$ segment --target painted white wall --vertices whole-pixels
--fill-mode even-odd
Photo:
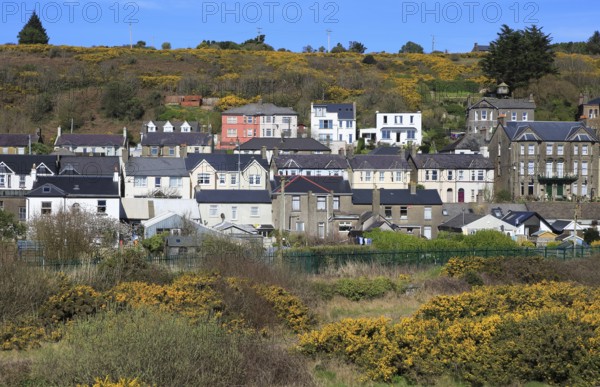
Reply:
[[[248,224],[252,225],[273,224],[272,215],[272,204],[247,204],[215,203],[211,204],[201,203],[199,206],[202,223],[207,226],[211,227],[222,222],[221,214],[225,214],[225,221],[236,224]],[[237,219],[232,219],[232,208],[237,207]],[[252,207],[258,208],[258,216],[252,216]],[[211,207],[215,208],[211,213]]]
[[[120,215],[120,198],[59,198],[55,197],[51,198],[45,197],[31,197],[27,199],[27,216],[28,222],[36,217],[41,215],[42,202],[51,202],[52,215],[61,210],[70,210],[76,202],[79,205],[81,209],[91,212],[97,212],[98,200],[106,200],[106,212],[99,216],[106,216],[118,220]]]

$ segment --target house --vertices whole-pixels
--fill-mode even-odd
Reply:
[[[588,99],[587,95],[580,94],[578,106],[578,110],[574,121],[585,120],[589,126],[595,129],[600,129],[599,125],[600,123],[600,97],[589,100]]]
[[[78,155],[120,156],[125,152],[128,152],[128,148],[127,131],[125,127],[123,130],[123,135],[93,134],[63,134],[59,126],[57,133],[57,137],[54,144],[54,150],[65,149]]]
[[[497,95],[501,98],[491,97],[485,97],[472,104],[470,102],[466,112],[467,120],[466,124],[468,133],[480,133],[488,136],[498,124],[498,119],[503,117],[505,122],[529,122],[535,120],[535,113],[536,105],[532,95],[527,99],[523,99],[507,98],[508,94],[508,86],[501,84],[498,86]]]
[[[552,227],[545,219],[535,212],[530,212],[526,211],[522,212],[518,211],[511,211],[502,217],[501,220],[509,224],[515,228],[515,235],[524,237],[530,240],[534,234],[540,231],[547,231],[552,232],[554,231]]]
[[[269,184],[269,167],[266,159],[254,155],[232,154],[190,154],[186,159],[186,167],[190,176],[191,184],[195,192],[202,190],[268,190]]]
[[[472,52],[489,52],[490,48],[490,46],[488,45],[479,45],[478,43],[474,43],[474,48],[473,46]]]
[[[169,121],[148,121],[143,124],[143,133],[152,133],[156,132],[171,133],[195,133],[200,132],[200,126],[199,122],[195,121],[190,122],[186,121]]]
[[[266,158],[270,164],[273,155],[288,154],[331,154],[331,149],[312,138],[254,138],[242,144],[236,148],[235,153],[250,154],[260,155]]]
[[[187,219],[180,215],[169,211],[161,214],[150,219],[141,222],[144,232],[143,237],[146,239],[158,234],[167,233],[174,236],[189,236],[196,237],[199,239],[206,235],[218,236],[221,234],[216,231],[202,225],[191,219]]]
[[[516,122],[500,123],[493,134],[489,146],[490,157],[495,163],[495,192],[506,191],[514,198],[528,198],[542,200],[551,200],[578,197],[596,198],[598,190],[598,145],[599,139],[593,131],[580,122],[560,122],[539,121],[535,122]]]
[[[142,221],[146,221],[160,215],[168,212],[176,214],[195,223],[199,223],[201,218],[197,203],[195,199],[181,199],[159,198],[121,198],[121,212],[120,219],[123,221],[135,226],[141,224]]]
[[[536,212],[545,219],[553,224],[558,220],[568,221],[570,222],[577,218],[577,223],[587,228],[592,227],[596,227],[600,218],[600,202],[564,202],[526,202],[526,210]]]
[[[303,154],[285,155],[280,155],[273,158],[271,162],[271,179],[276,175],[295,176],[293,175],[316,176],[343,176],[347,175],[349,167],[346,157],[341,155],[323,154],[307,155]]]
[[[194,132],[190,133],[182,132],[150,132],[142,135],[141,142],[142,151],[141,155],[151,157],[186,157],[187,154],[194,153],[212,153],[212,136],[207,133]]]
[[[359,137],[364,138],[366,143],[375,144],[385,144],[399,146],[414,145],[412,144],[420,145],[422,141],[422,116],[421,112],[409,113],[382,113],[376,112],[376,128],[359,129]]]
[[[184,96],[180,95],[176,95],[172,96],[165,96],[165,105],[176,105],[190,107],[201,107],[203,99],[201,95],[188,95]]]
[[[541,230],[537,232],[532,234],[532,241],[535,243],[536,247],[545,247],[550,243],[551,243],[555,242],[558,235],[553,232],[549,231]]]
[[[346,237],[349,230],[353,228],[355,224],[352,220],[358,217],[353,216],[352,193],[349,183],[340,176],[305,176],[297,175],[292,177],[280,176],[275,176],[271,184],[273,188],[272,193],[273,223],[274,227],[281,232],[287,231],[304,234],[310,237],[316,237],[320,239]]]
[[[469,224],[478,220],[484,217],[484,215],[477,214],[471,211],[463,211],[462,214],[457,215],[445,221],[438,226],[438,230],[440,231],[458,233],[465,233],[464,227]],[[444,215],[444,208],[441,213]]]
[[[497,217],[492,214],[488,214],[465,224],[461,227],[462,233],[466,235],[470,235],[482,230],[493,230],[501,232],[509,236],[514,239],[516,237],[518,230],[517,226]]]
[[[350,170],[348,174],[350,183],[352,189],[373,189],[373,187],[391,189],[407,189],[410,181],[411,171],[410,166],[406,160],[404,154],[402,153],[398,155],[355,155],[349,159]]]
[[[221,138],[219,149],[232,149],[254,138],[293,138],[297,137],[298,120],[298,114],[291,108],[278,107],[275,104],[258,102],[227,110],[222,113],[222,127]]]
[[[334,142],[339,142],[345,144],[352,144],[356,139],[356,103],[350,103],[332,104],[324,103],[311,103],[311,137],[325,144],[330,144]]]
[[[411,180],[416,183],[421,184],[427,189],[435,189],[444,200],[449,203],[470,203],[493,197],[494,183],[494,166],[490,159],[478,154],[415,154],[408,157],[408,162],[411,168]]]
[[[26,194],[27,202],[27,214],[28,220],[48,214],[54,214],[60,211],[84,210],[95,213],[99,216],[105,216],[118,220],[120,216],[119,172],[114,172],[114,177],[100,177],[78,176],[69,175],[38,177],[31,191]]]
[[[31,148],[32,144],[37,143],[43,143],[41,135],[41,130],[37,128],[36,134],[33,135],[29,134],[16,134],[0,133],[0,154],[18,154],[22,155],[27,154],[31,154]]]
[[[395,231],[409,234],[430,239],[437,237],[437,227],[442,221],[442,202],[437,190],[417,190],[415,184],[411,184],[410,189],[352,189],[352,200],[354,211],[360,214],[362,219],[369,219],[375,216],[382,216],[392,224]],[[364,223],[358,227],[365,231]]]
[[[406,152],[404,147],[392,146],[380,146],[367,153],[370,155],[394,155],[405,154],[402,152]]]
[[[120,158],[116,156],[95,157],[83,156],[54,156],[56,165],[58,166],[58,175],[87,176],[112,177],[115,171],[120,172],[121,171]]]
[[[453,143],[448,145],[440,150],[439,149],[439,153],[458,154],[480,154],[485,157],[489,157],[488,144],[486,140],[486,135],[479,133],[466,133]]]
[[[124,198],[165,198],[192,199],[191,179],[187,169],[185,159],[181,158],[153,157],[134,157],[129,159],[125,162],[124,171]]]
[[[196,193],[196,197],[201,217],[202,223],[207,226],[212,227],[225,221],[237,225],[252,225],[258,228],[273,229],[272,210],[272,202],[269,190],[240,190],[232,189],[230,190],[201,190]]]
[[[168,257],[172,257],[174,258],[178,256],[185,255],[198,256],[201,252],[201,246],[202,244],[200,238],[193,236],[174,236],[172,235],[165,238],[165,253]]]

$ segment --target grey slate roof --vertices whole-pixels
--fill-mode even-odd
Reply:
[[[115,169],[119,171],[120,164],[119,157],[114,156],[104,157],[72,156],[60,156],[60,169],[59,174],[64,175],[76,175],[99,176],[113,176]]]
[[[485,137],[480,133],[467,133],[455,142],[444,147],[439,153],[448,153],[463,150],[467,150],[475,152],[479,152],[481,147],[482,146],[486,145]]]
[[[586,103],[584,104],[589,105],[600,105],[600,97],[593,99],[589,101]]]
[[[347,120],[354,120],[356,117],[356,113],[354,110],[354,105],[350,103],[351,104],[313,104],[313,107],[326,107],[327,113],[338,113],[338,119]]]
[[[316,152],[331,152],[330,148],[322,144],[318,141],[312,138],[253,138],[248,141],[240,145],[239,148],[243,151],[260,151],[264,145],[267,150],[273,150],[276,148],[281,151],[288,152],[309,151]]]
[[[354,170],[409,170],[410,166],[406,160],[400,155],[357,155],[349,159],[350,167]]]
[[[380,201],[381,205],[442,205],[442,201],[437,191],[431,189],[419,190],[418,189],[414,195],[410,193],[410,189],[380,189]],[[356,189],[351,191],[353,195],[352,200],[354,205],[372,205],[372,200],[373,190],[365,189]]]
[[[536,104],[528,99],[499,98],[485,97],[467,108],[467,110],[476,109],[481,107],[480,105],[485,101],[497,109],[536,109]]]
[[[119,197],[119,182],[113,182],[112,177],[94,177],[72,176],[52,176],[50,177],[38,177],[32,189],[26,196],[31,197],[95,197],[104,198]],[[45,193],[44,187],[50,188]]]
[[[202,161],[206,160],[212,167],[218,171],[238,171],[238,160],[240,164],[239,168],[243,171],[251,164],[255,161],[257,162],[267,171],[269,170],[269,166],[267,160],[262,158],[258,155],[244,154],[227,154],[223,153],[203,154],[188,154],[185,160],[187,170],[190,171],[197,167]]]
[[[285,179],[285,193],[307,193],[310,191],[314,193],[326,193],[347,194],[352,193],[349,182],[338,176],[302,176],[298,175]],[[281,193],[281,176],[275,176],[275,180],[272,181],[273,193]]]
[[[125,166],[126,176],[159,176],[182,177],[189,176],[185,159],[181,158],[149,157],[137,157],[129,159]]]
[[[166,132],[151,132],[143,135],[143,137],[141,142],[142,146],[177,146],[181,145],[194,146],[208,146],[211,144],[212,136],[207,133]]]
[[[456,232],[460,232],[463,226],[464,226],[482,218],[483,218],[483,215],[476,214],[468,212],[465,212],[463,217],[463,214],[458,215],[447,221],[443,223],[438,226],[438,230],[443,231]]]
[[[543,141],[572,141],[595,142],[600,141],[592,129],[586,127],[582,122],[544,121],[518,122],[512,121],[500,126],[510,139],[514,141],[518,139],[526,130],[530,129]],[[578,139],[573,137],[579,132],[584,132],[590,139]]]
[[[224,203],[233,204],[237,203],[244,204],[271,204],[272,201],[269,190],[202,190],[196,193],[196,199],[198,203]]]
[[[112,146],[121,147],[125,145],[126,139],[123,135],[94,134],[62,134],[58,138],[55,145],[58,146]]]
[[[317,154],[311,155],[297,154],[295,155],[280,155],[272,159],[278,169],[320,169],[324,170],[329,169],[348,169],[348,162],[345,156],[328,154]]]
[[[439,154],[424,154],[410,155],[408,160],[413,160],[417,169],[494,169],[494,166],[490,159],[478,154]]]
[[[402,148],[394,146],[381,146],[383,147],[378,147],[369,152],[369,155],[397,155],[401,153]]]
[[[575,215],[575,209],[576,203],[572,202],[530,202],[525,204],[529,211],[535,211],[543,217],[547,219],[553,219],[572,220]],[[577,213],[579,220],[600,220],[600,202],[585,202],[583,203],[579,203],[579,209]]]
[[[299,115],[292,108],[286,107],[279,107],[271,103],[252,103],[243,106],[230,109],[223,112],[222,115],[246,115],[250,116],[261,115],[284,115],[288,116],[293,115]]]
[[[42,164],[46,166],[52,173],[57,174],[57,157],[48,155],[0,155],[0,163],[4,163],[6,165],[17,174],[24,175],[29,174],[34,164],[38,167]]]
[[[31,138],[31,142],[33,143],[37,142],[37,136],[33,135],[23,134],[8,134],[0,133],[0,147],[27,147],[30,142],[30,136]]]

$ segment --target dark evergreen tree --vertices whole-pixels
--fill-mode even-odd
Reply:
[[[25,25],[18,35],[18,40],[19,44],[48,44],[49,38],[39,18],[34,11],[29,20]]]
[[[348,51],[352,52],[361,53],[361,54],[365,52],[367,48],[361,43],[357,41],[350,41]]]
[[[344,46],[340,43],[336,43],[338,44],[332,48],[330,52],[333,53],[338,53],[345,52],[347,51]]]
[[[529,27],[524,30],[514,30],[507,26],[503,25],[497,39],[490,44],[490,51],[481,62],[482,69],[486,76],[493,79],[498,83],[505,82],[513,90],[520,87],[527,87],[530,82],[549,74],[557,73],[554,63],[555,54],[551,48],[551,37],[543,33],[541,29],[535,26]]]
[[[589,38],[586,44],[587,49],[588,53],[593,54],[600,54],[600,33],[599,31],[595,31],[593,35]]]
[[[424,50],[422,46],[418,44],[411,41],[408,41],[406,44],[401,47],[400,53],[424,53]]]

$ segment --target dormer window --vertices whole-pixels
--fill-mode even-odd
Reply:
[[[45,193],[49,193],[51,192],[51,188],[48,186],[44,186],[42,190],[44,194]]]

